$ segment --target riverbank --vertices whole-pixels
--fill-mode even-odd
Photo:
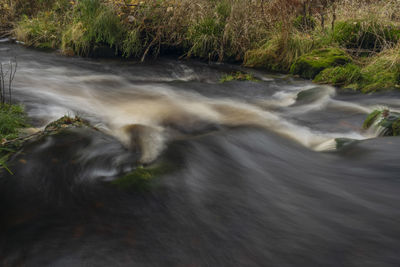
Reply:
[[[203,0],[189,1],[143,1],[89,0],[69,1],[65,0],[49,1],[31,1],[28,6],[20,1],[3,0],[0,10],[10,33],[27,46],[50,49],[59,49],[64,55],[99,56],[116,56],[143,60],[165,54],[175,54],[183,59],[193,57],[211,61],[237,62],[249,67],[262,68],[272,72],[289,73],[317,82],[366,93],[389,90],[399,90],[400,86],[400,33],[398,12],[400,4],[395,1],[364,1],[360,0],[316,1],[302,1],[298,0],[272,1],[220,1]]]

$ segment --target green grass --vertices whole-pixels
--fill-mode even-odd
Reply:
[[[26,122],[26,116],[23,107],[19,105],[12,105],[4,104],[0,106],[0,138],[1,142],[0,149],[0,167],[6,169],[11,175],[12,173],[6,164],[11,154],[15,152],[11,147],[6,147],[2,145],[7,141],[15,139],[19,136],[19,129],[29,126]]]
[[[361,68],[353,63],[350,63],[343,66],[339,66],[326,69],[321,72],[315,77],[314,82],[321,83],[326,83],[342,87],[351,87],[359,82],[362,78],[361,72]]]
[[[5,104],[0,106],[0,139],[4,139],[9,140],[17,138],[19,133],[19,129],[23,128],[27,126],[25,113],[23,107],[19,105],[11,105]]]
[[[126,33],[126,30],[114,10],[109,6],[102,4],[102,1],[98,0],[80,0],[72,11],[72,22],[67,25],[62,37],[62,42],[61,47],[65,54],[72,54],[72,53],[86,56],[90,54],[97,45],[103,45],[115,48],[116,52],[122,44],[123,37]]]
[[[53,13],[43,12],[39,12],[37,16],[33,18],[29,18],[28,16],[23,16],[15,28],[14,32],[18,40],[22,41],[28,46],[40,48],[49,48],[53,49],[59,47],[61,40],[61,26],[56,20]]]
[[[190,48],[188,52],[188,56],[194,56],[214,60],[221,56],[220,51],[222,44],[222,39],[224,31],[224,25],[217,20],[216,18],[212,17],[207,17],[203,19],[203,20],[189,28],[188,33],[187,39],[190,44]]]
[[[351,49],[363,49],[373,51],[381,51],[386,47],[384,46],[396,45],[400,37],[400,29],[391,24],[386,25],[376,20],[367,18],[363,20],[354,20],[337,22],[333,35],[334,40],[344,47]]]
[[[66,55],[97,56],[115,56],[132,57],[144,60],[150,54],[156,56],[162,53],[175,53],[184,56],[210,60],[242,62],[247,67],[263,68],[269,71],[295,74],[301,77],[337,86],[350,88],[367,93],[400,88],[399,40],[400,36],[399,20],[392,19],[384,20],[364,11],[363,16],[357,15],[357,19],[341,15],[334,28],[330,27],[331,17],[326,16],[325,27],[320,26],[321,22],[319,15],[312,12],[304,17],[297,12],[284,14],[271,2],[258,3],[226,0],[164,1],[155,1],[151,0],[139,1],[137,6],[129,7],[116,0],[36,0],[28,1],[16,0],[13,12],[9,9],[0,14],[7,18],[14,12],[15,24],[14,33],[18,40],[25,42],[28,46],[59,49]]]
[[[284,36],[276,32],[272,34],[267,42],[260,47],[246,52],[244,60],[244,65],[248,67],[253,67],[264,68],[270,71],[279,72],[288,72],[295,61],[300,57],[314,50],[324,46],[328,41],[324,35],[309,35],[295,31],[286,36]]]

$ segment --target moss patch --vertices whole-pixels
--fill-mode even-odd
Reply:
[[[125,189],[137,191],[148,191],[152,186],[155,178],[171,170],[171,166],[165,164],[155,165],[147,167],[139,166],[131,172],[128,173],[110,183],[121,188],[121,189]]]
[[[327,48],[315,50],[309,53],[298,58],[291,67],[290,72],[303,78],[312,79],[316,77],[319,73],[325,69],[337,66],[344,65],[351,62],[350,58],[343,50],[336,48]]]
[[[384,111],[380,110],[375,110],[369,114],[365,120],[363,124],[363,128],[366,129],[368,129],[376,120],[382,113]]]
[[[251,74],[238,71],[238,72],[233,73],[225,75],[220,79],[220,83],[228,82],[233,81],[260,81],[257,79],[252,75]]]

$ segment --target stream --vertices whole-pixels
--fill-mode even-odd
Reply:
[[[83,128],[69,129],[28,144],[11,159],[8,165],[13,175],[2,169],[0,176],[0,266],[203,266],[400,266],[400,137],[379,137],[377,131],[362,129],[362,124],[368,113],[380,106],[400,111],[400,92],[391,92],[369,95],[347,92],[338,92],[332,87],[284,75],[271,74],[234,65],[163,58],[145,63],[116,59],[87,59],[28,49],[14,44],[0,43],[0,61],[5,62],[16,56],[18,68],[13,87],[13,99],[24,105],[34,131],[42,129],[49,123],[65,115],[82,117],[98,129]],[[112,182],[142,164],[147,167],[166,163],[171,169],[153,179],[151,190],[141,191],[116,187]],[[236,71],[249,72],[260,81],[236,81],[219,83],[222,76]],[[343,138],[345,145],[337,149],[336,138]]]

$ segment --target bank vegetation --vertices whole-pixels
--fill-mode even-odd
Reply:
[[[400,2],[395,0],[210,0],[32,0],[0,0],[0,36],[12,35],[27,46],[48,49],[59,49],[64,55],[95,56],[117,56],[142,60],[166,54],[174,54],[181,58],[198,58],[211,61],[237,62],[249,67],[263,68],[275,72],[290,73],[319,82],[368,93],[385,90],[398,90],[400,86]]]

